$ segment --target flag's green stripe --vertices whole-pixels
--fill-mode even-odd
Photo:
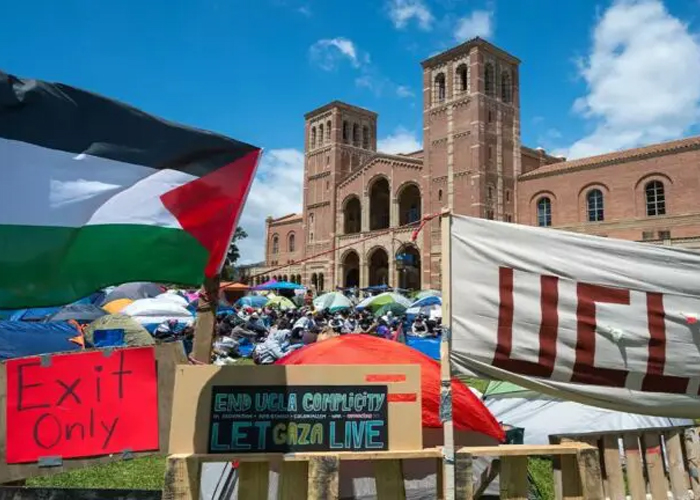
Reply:
[[[204,269],[209,254],[190,234],[178,229],[136,225],[97,225],[78,228],[34,226],[0,225],[0,308],[15,308],[66,304],[83,297],[105,286],[134,281],[148,281],[196,285],[202,282]]]

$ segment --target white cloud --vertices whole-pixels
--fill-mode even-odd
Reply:
[[[700,116],[700,45],[695,35],[689,31],[688,26],[670,14],[659,0],[617,0],[601,17],[594,29],[591,52],[580,64],[579,70],[588,87],[588,94],[576,100],[573,110],[596,124],[593,132],[569,146],[567,155],[573,158],[598,154],[679,137],[697,123]]]
[[[301,208],[303,195],[303,174],[304,156],[301,151],[294,149],[273,149],[264,153],[240,220],[238,225],[246,230],[249,236],[238,244],[241,255],[241,263],[251,263],[260,261],[264,259],[266,231],[265,219],[269,216],[277,218],[292,213],[299,212]]]
[[[482,10],[475,10],[469,15],[458,20],[454,32],[454,38],[460,43],[478,36],[485,38],[491,37],[493,33],[493,12]]]
[[[309,55],[312,62],[316,64],[322,69],[328,71],[334,70],[337,66],[340,60],[347,59],[354,67],[359,68],[362,62],[367,63],[369,60],[369,55],[365,54],[361,56],[358,55],[358,51],[353,41],[343,37],[338,37],[331,39],[323,39],[319,40],[312,45],[309,50]]]
[[[434,18],[430,10],[422,0],[389,0],[387,4],[390,18],[397,29],[403,29],[414,18],[422,30],[431,30]]]
[[[414,93],[409,87],[401,85],[398,85],[396,89],[396,95],[401,98],[409,98],[416,97]]]
[[[422,142],[417,139],[415,132],[408,131],[408,130],[402,127],[398,127],[393,133],[383,138],[378,140],[377,149],[381,152],[391,154],[410,153],[422,149]]]
[[[303,5],[297,8],[297,12],[305,16],[306,17],[310,17],[312,16],[312,12],[309,6],[305,5]]]

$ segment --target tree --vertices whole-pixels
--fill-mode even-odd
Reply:
[[[235,264],[240,257],[240,253],[237,242],[248,237],[247,233],[242,227],[237,227],[234,233],[231,243],[227,252],[225,265],[222,271],[222,279],[229,280],[233,278]]]

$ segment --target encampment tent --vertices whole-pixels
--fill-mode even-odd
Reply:
[[[83,348],[80,344],[71,340],[80,336],[76,327],[66,322],[42,323],[36,323],[13,321],[0,321],[0,360],[51,353],[74,351]]]

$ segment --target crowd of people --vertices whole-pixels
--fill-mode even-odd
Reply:
[[[406,334],[422,337],[435,337],[441,334],[440,318],[431,318],[421,314],[410,320],[404,315],[396,316],[390,311],[382,315],[376,315],[369,309],[358,310],[352,308],[332,313],[327,310],[316,310],[311,303],[297,309],[282,310],[272,307],[255,308],[246,306],[234,308],[232,313],[218,315],[214,347],[214,362],[218,364],[234,363],[236,358],[248,355],[258,364],[270,364],[294,350],[314,342],[325,340],[334,336],[352,334],[368,334],[404,343]]]

